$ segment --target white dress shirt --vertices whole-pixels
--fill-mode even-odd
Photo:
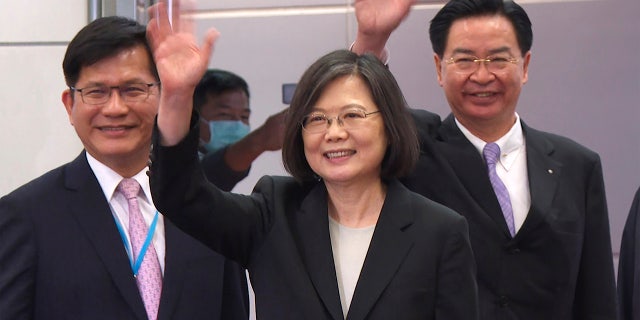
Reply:
[[[488,141],[495,142],[500,147],[501,153],[498,164],[496,166],[496,172],[507,188],[510,197],[514,218],[514,224],[516,232],[520,229],[526,218],[530,208],[531,202],[527,166],[525,141],[519,116],[516,112],[516,121],[510,131],[496,141]],[[481,156],[484,146],[488,143],[474,135],[456,119],[456,124],[465,136],[477,149]]]
[[[128,245],[127,252],[132,253],[131,242],[128,232],[129,223],[128,204],[127,199],[120,192],[116,192],[116,188],[123,178],[113,170],[86,153],[88,162],[98,181],[110,206],[113,215],[124,231],[127,239],[127,243],[122,245]],[[156,213],[156,209],[151,198],[149,182],[145,169],[132,177],[140,184],[142,192],[138,196],[139,207],[147,227],[151,224]],[[165,244],[164,221],[162,215],[159,214],[152,242],[157,254],[162,272],[164,273],[165,257]]]

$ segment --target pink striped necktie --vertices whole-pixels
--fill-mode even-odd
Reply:
[[[496,169],[496,165],[499,160],[500,154],[500,147],[495,143],[487,143],[483,150],[483,155],[487,164],[488,168],[490,181],[496,195],[511,236],[515,236],[515,227],[512,207],[509,194],[507,188],[497,174]]]
[[[136,281],[149,319],[155,320],[157,317],[162,287],[162,275],[158,258],[153,243],[150,243],[147,249],[137,274]],[[118,191],[122,193],[128,201],[129,213],[129,233],[132,249],[132,261],[136,261],[147,236],[148,228],[144,221],[142,214],[139,208],[137,197],[140,189],[140,184],[134,179],[124,178],[118,186]]]

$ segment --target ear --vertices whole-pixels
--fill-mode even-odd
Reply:
[[[438,82],[441,87],[443,86],[442,73],[442,61],[438,55],[439,54],[434,53],[434,60],[437,76],[437,78]]]
[[[209,122],[206,120],[201,116],[199,116],[200,123],[199,126],[199,130],[200,138],[202,141],[209,142],[211,138],[211,134],[210,129]]]
[[[528,80],[528,66],[530,61],[531,55],[531,51],[529,51],[524,55],[523,60],[523,67],[522,84],[525,84]]]
[[[71,89],[67,89],[63,91],[61,98],[63,104],[64,104],[66,111],[67,112],[70,124],[73,126],[73,119],[72,114],[74,106],[74,93]]]

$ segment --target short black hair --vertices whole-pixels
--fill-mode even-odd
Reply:
[[[62,66],[67,86],[72,87],[76,85],[82,68],[93,64],[106,58],[112,57],[123,51],[140,45],[144,46],[149,57],[151,74],[158,80],[158,75],[149,45],[146,38],[146,27],[131,19],[123,17],[113,16],[96,19],[80,30],[68,45],[64,58]]]
[[[440,10],[431,21],[429,32],[433,50],[441,59],[443,57],[451,26],[457,20],[471,17],[497,15],[503,16],[509,20],[514,28],[519,47],[523,56],[530,51],[532,44],[533,36],[530,19],[524,9],[519,5],[513,1],[509,0],[451,0]]]
[[[357,76],[367,85],[383,119],[388,145],[381,167],[381,178],[385,180],[402,176],[408,173],[413,169],[419,155],[419,146],[414,122],[410,116],[405,99],[395,79],[389,69],[373,55],[367,54],[360,56],[347,50],[337,50],[325,55],[312,64],[304,73],[298,83],[287,114],[282,152],[284,168],[299,181],[307,181],[316,179],[316,175],[306,159],[302,137],[302,119],[311,112],[315,104],[327,86],[336,79],[346,76]]]
[[[219,69],[211,69],[206,71],[195,89],[193,99],[193,106],[195,110],[200,110],[201,106],[205,104],[209,95],[217,95],[229,91],[241,90],[246,93],[247,98],[250,98],[249,88],[247,82],[240,76],[232,72]]]

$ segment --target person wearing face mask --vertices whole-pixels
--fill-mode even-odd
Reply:
[[[194,107],[200,114],[200,144],[199,151],[204,171],[209,181],[225,191],[230,191],[240,181],[248,175],[252,162],[265,151],[273,151],[280,150],[283,142],[284,122],[285,110],[270,116],[264,124],[251,132],[249,123],[251,112],[249,101],[250,95],[248,85],[243,78],[232,72],[219,69],[211,69],[206,72],[195,89],[193,101]]]
[[[203,117],[201,121],[206,122],[205,132],[208,127],[210,137],[208,142],[201,141],[206,152],[214,152],[219,150],[228,145],[232,144],[246,136],[250,131],[250,126],[243,121],[237,120],[213,120],[207,121]]]

